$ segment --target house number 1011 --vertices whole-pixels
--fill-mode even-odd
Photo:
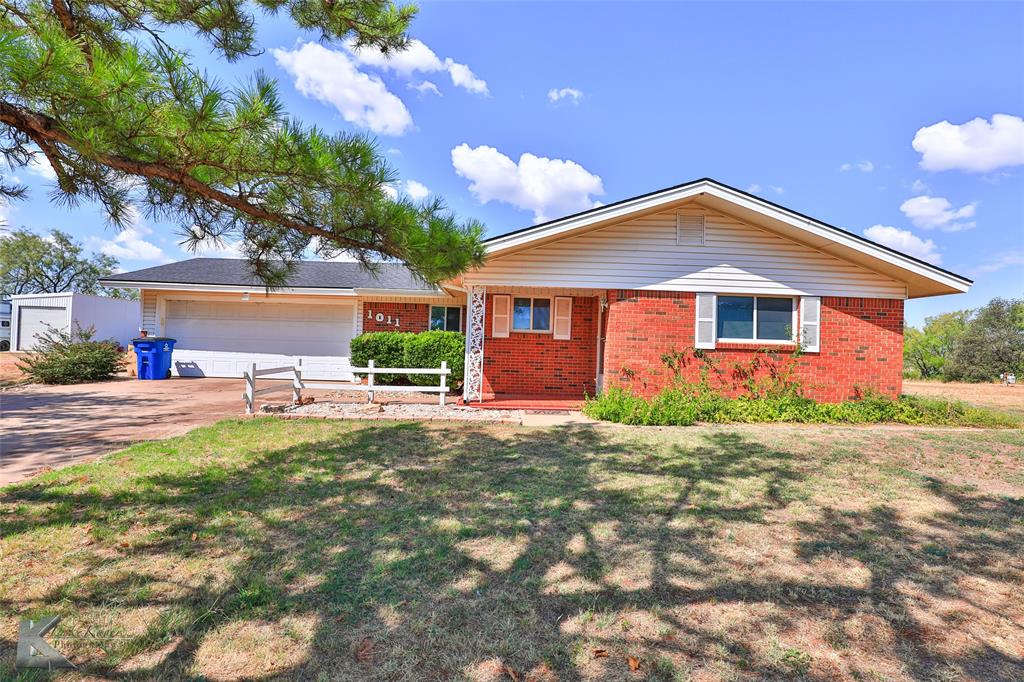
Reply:
[[[382,323],[391,326],[400,327],[400,318],[390,316],[380,312],[375,313],[371,310],[367,310],[367,319],[376,321],[378,323]]]

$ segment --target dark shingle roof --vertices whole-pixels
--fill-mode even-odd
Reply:
[[[352,289],[359,288],[434,291],[434,287],[418,279],[405,265],[390,263],[377,264],[377,272],[371,272],[357,263],[351,262],[304,261],[297,263],[295,272],[285,286],[289,288],[334,289]],[[103,283],[132,282],[171,283],[182,284],[248,286],[259,287],[264,286],[252,274],[248,261],[235,259],[213,258],[196,258],[114,275],[103,278]]]

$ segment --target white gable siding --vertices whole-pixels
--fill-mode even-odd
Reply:
[[[885,298],[905,298],[906,288],[904,284],[724,215],[706,210],[705,246],[677,246],[676,210],[635,219],[510,255],[490,259],[482,269],[466,274],[467,284],[488,285],[631,289],[794,295],[832,295]]]

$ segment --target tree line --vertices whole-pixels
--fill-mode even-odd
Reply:
[[[997,379],[1004,373],[1012,373],[1024,379],[1024,298],[1008,299],[997,297],[981,308],[956,311],[926,318],[922,327],[906,327],[904,333],[904,375],[909,378],[939,379],[945,381],[985,382]]]

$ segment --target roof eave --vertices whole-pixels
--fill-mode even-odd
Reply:
[[[502,255],[608,225],[698,198],[713,208],[716,202],[721,202],[734,216],[738,210],[747,214],[746,218],[756,222],[773,221],[776,229],[785,224],[800,232],[787,235],[796,241],[818,241],[810,246],[907,283],[909,298],[967,292],[973,282],[969,279],[876,243],[853,233],[817,220],[730,186],[706,178],[600,207],[564,218],[489,239],[485,242],[489,256]],[[894,268],[901,276],[895,276]]]

